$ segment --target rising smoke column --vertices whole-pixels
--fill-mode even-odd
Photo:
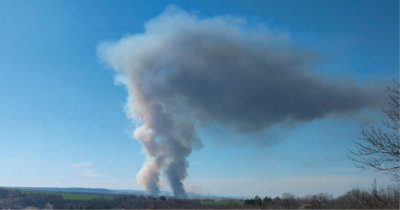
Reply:
[[[290,122],[304,122],[332,115],[353,112],[369,106],[376,105],[374,95],[350,82],[340,82],[334,79],[327,80],[312,74],[309,69],[318,56],[292,44],[287,35],[271,31],[265,26],[250,26],[245,20],[231,17],[217,17],[201,19],[184,11],[170,7],[162,14],[146,23],[144,32],[128,36],[116,42],[102,44],[99,49],[101,56],[117,73],[117,80],[126,86],[129,96],[127,104],[129,115],[138,125],[134,132],[134,137],[142,143],[147,155],[147,159],[137,177],[138,181],[152,194],[156,194],[160,191],[159,186],[160,173],[165,174],[176,196],[186,196],[182,181],[186,178],[188,165],[187,158],[193,150],[201,146],[195,127],[196,122],[215,122],[242,132],[259,132],[267,129],[272,125]]]

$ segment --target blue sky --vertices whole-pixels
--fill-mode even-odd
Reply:
[[[295,42],[319,52],[323,57],[314,70],[320,74],[340,76],[354,80],[361,84],[368,82],[390,84],[392,79],[398,78],[399,36],[398,1],[381,0],[289,1],[87,1],[12,1],[0,0],[0,101],[0,186],[98,187],[124,189],[142,189],[134,180],[145,159],[141,146],[131,135],[134,124],[127,119],[124,109],[127,94],[125,88],[114,83],[114,73],[98,58],[97,47],[102,41],[115,41],[126,35],[144,32],[143,24],[158,15],[169,5],[174,5],[203,17],[222,15],[236,16],[263,23],[269,27],[289,34]],[[279,195],[286,192],[302,195],[309,193],[326,192],[337,195],[355,186],[368,187],[375,176],[383,186],[391,181],[384,175],[367,171],[359,171],[346,156],[347,149],[352,147],[352,140],[358,138],[360,123],[365,122],[381,122],[380,109],[363,111],[353,116],[328,118],[295,125],[291,129],[271,134],[271,138],[280,139],[268,145],[247,144],[245,136],[238,136],[215,125],[200,129],[204,147],[190,155],[189,177],[185,182],[187,190],[199,193],[230,195]],[[225,138],[237,139],[236,143],[228,144],[218,140]],[[170,190],[163,181],[162,190]]]

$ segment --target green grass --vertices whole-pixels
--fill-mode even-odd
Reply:
[[[111,195],[104,195],[92,194],[74,193],[57,193],[60,195],[66,200],[83,200],[85,201],[95,199],[103,199],[110,200],[114,199],[115,196]]]
[[[76,200],[85,201],[95,199],[102,199],[111,200],[115,198],[115,196],[113,195],[98,194],[80,193],[76,193],[56,192],[51,192],[43,191],[28,189],[19,189],[21,193],[26,194],[41,194],[52,195],[50,194],[60,195],[66,200]]]
[[[241,205],[241,203],[239,202],[223,200],[208,201],[208,200],[206,201],[201,201],[201,204],[205,206],[215,206],[226,207],[234,205]]]

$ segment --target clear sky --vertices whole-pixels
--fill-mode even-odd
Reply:
[[[321,74],[334,75],[354,80],[361,84],[368,83],[390,84],[391,80],[399,77],[399,1],[381,0],[342,0],[328,1],[320,0],[246,1],[113,1],[97,0],[45,1],[0,0],[0,186],[96,187],[118,189],[141,189],[135,178],[145,159],[141,146],[131,135],[134,125],[127,117],[124,109],[127,93],[123,86],[114,84],[114,73],[99,58],[97,51],[98,45],[105,41],[115,41],[127,35],[144,32],[144,22],[157,16],[169,5],[174,5],[203,17],[230,15],[248,19],[289,34],[294,41],[318,52],[323,57],[315,70]],[[389,178],[382,174],[358,170],[346,156],[347,149],[352,147],[352,140],[358,138],[361,122],[379,123],[382,118],[380,109],[363,111],[351,116],[320,119],[292,126],[289,130],[273,132],[269,137],[277,140],[265,145],[252,144],[249,136],[238,136],[215,125],[199,128],[204,148],[193,152],[190,158],[189,176],[185,181],[186,190],[198,193],[224,195],[279,195],[287,191],[301,196],[309,193],[326,192],[337,195],[355,186],[368,187],[375,176],[382,186],[390,182]],[[228,144],[220,140],[226,138],[236,139],[236,143]],[[162,190],[170,190],[163,181]]]

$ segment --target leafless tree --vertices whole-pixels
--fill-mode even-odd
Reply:
[[[399,134],[400,124],[400,83],[394,80],[394,84],[386,89],[386,91],[390,100],[387,107],[383,109],[383,111],[387,118],[383,123],[383,125],[379,127],[372,125],[364,124],[361,128],[361,135],[359,139],[353,141],[356,146],[354,150],[349,150],[349,158],[356,162],[356,167],[363,168],[368,168],[386,172],[392,175],[398,183],[400,180],[399,171],[400,173],[400,138]]]

